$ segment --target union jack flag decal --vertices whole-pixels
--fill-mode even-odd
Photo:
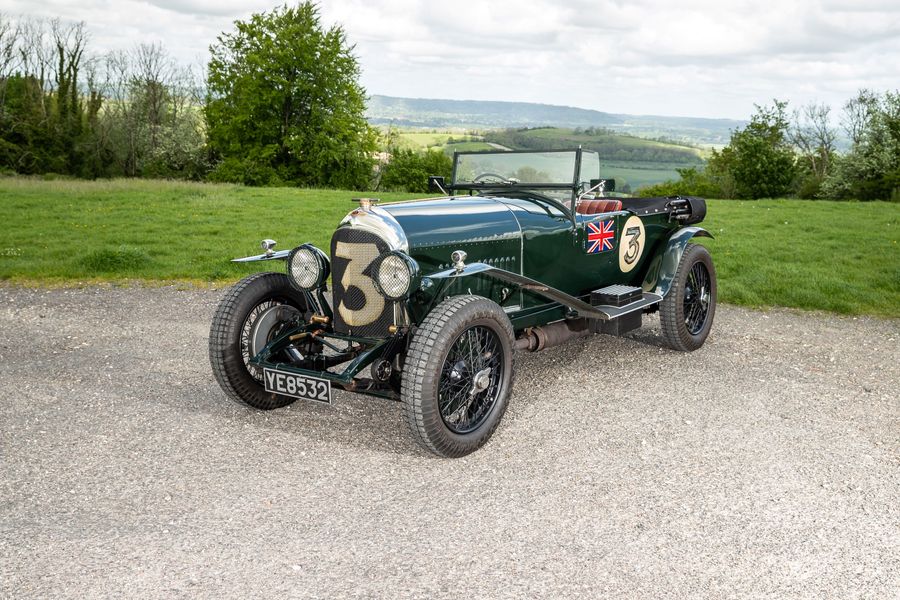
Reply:
[[[615,232],[615,223],[614,219],[608,219],[598,222],[589,222],[587,225],[587,230],[586,253],[597,253],[611,250],[614,248]]]

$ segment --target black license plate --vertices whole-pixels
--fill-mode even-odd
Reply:
[[[331,403],[331,386],[328,380],[302,375],[295,374],[268,369],[264,369],[264,378],[266,391],[278,394],[329,404]]]

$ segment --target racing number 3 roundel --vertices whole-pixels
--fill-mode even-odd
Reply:
[[[645,230],[642,220],[636,216],[631,216],[627,220],[622,228],[621,239],[619,245],[619,262],[620,270],[624,273],[631,272],[640,260],[644,248],[645,238]]]

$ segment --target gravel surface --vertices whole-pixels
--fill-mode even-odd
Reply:
[[[660,349],[657,318],[626,338],[598,336],[518,359],[514,396],[500,429],[487,447],[463,460],[443,460],[421,453],[406,432],[399,404],[338,392],[333,407],[301,403],[271,413],[256,412],[228,402],[211,375],[206,352],[208,324],[221,292],[164,288],[41,290],[0,287],[0,597],[449,597],[715,597],[898,598],[900,588],[900,322],[781,311],[762,312],[721,306],[708,344],[692,355]]]

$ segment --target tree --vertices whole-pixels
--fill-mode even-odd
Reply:
[[[707,167],[724,179],[733,182],[733,193],[725,196],[747,199],[783,196],[789,192],[796,175],[795,157],[787,135],[789,126],[786,111],[788,103],[775,100],[773,106],[756,106],[756,112],[747,126],[732,133],[730,143],[720,152],[714,153]]]
[[[382,167],[378,190],[392,190],[422,193],[428,193],[428,177],[432,175],[439,175],[449,179],[452,173],[453,161],[448,155],[439,150],[428,150],[422,153],[417,153],[409,149],[401,149],[395,148],[390,151],[391,159]]]
[[[641,190],[641,195],[701,195],[709,197],[752,199],[783,196],[790,192],[797,175],[796,159],[789,138],[789,125],[786,111],[788,103],[775,100],[773,106],[756,106],[756,112],[747,126],[732,133],[729,144],[720,151],[713,150],[705,168],[677,169],[681,177],[678,181],[667,182]]]
[[[17,63],[16,49],[19,35],[19,28],[2,12],[0,12],[0,119],[2,119],[5,105],[5,97],[6,83],[9,78],[16,69]]]
[[[83,65],[88,36],[83,23],[63,24],[59,19],[45,20],[24,17],[15,27],[0,15],[0,166],[22,173],[47,173],[83,174],[82,146],[90,133],[86,128],[85,111],[79,87],[79,74]]]
[[[107,54],[105,67],[107,80],[104,86],[116,101],[108,104],[101,120],[105,135],[111,140],[118,169],[130,176],[183,177],[198,179],[208,171],[201,114],[195,92],[197,87],[192,69],[179,66],[161,45],[138,44],[130,52],[120,51]]]
[[[794,112],[792,123],[788,133],[790,140],[800,155],[800,163],[798,167],[802,176],[797,195],[802,198],[814,198],[820,195],[821,186],[831,169],[836,155],[836,134],[830,123],[830,107],[823,104],[811,103]]]
[[[875,93],[867,89],[861,89],[855,98],[850,99],[844,106],[842,124],[845,132],[853,145],[857,145],[861,143],[869,122],[872,116],[877,109],[878,105],[878,98]]]
[[[830,124],[830,107],[826,105],[811,103],[794,112],[793,123],[789,132],[790,139],[805,160],[813,174],[822,179],[826,176],[835,151],[836,135]]]
[[[208,99],[205,111],[208,127],[208,144],[220,162],[212,178],[264,185],[283,182],[314,186],[364,188],[370,183],[377,135],[364,119],[365,93],[358,81],[360,70],[342,27],[323,28],[316,5],[308,1],[293,7],[284,6],[267,13],[253,14],[248,21],[235,21],[235,31],[222,34],[210,49],[212,57],[208,67]]]
[[[822,186],[825,197],[839,199],[880,200],[900,201],[900,92],[889,92],[879,95],[867,90],[861,90],[857,96],[845,105],[844,123],[854,143],[849,153],[837,161],[836,167]]]

